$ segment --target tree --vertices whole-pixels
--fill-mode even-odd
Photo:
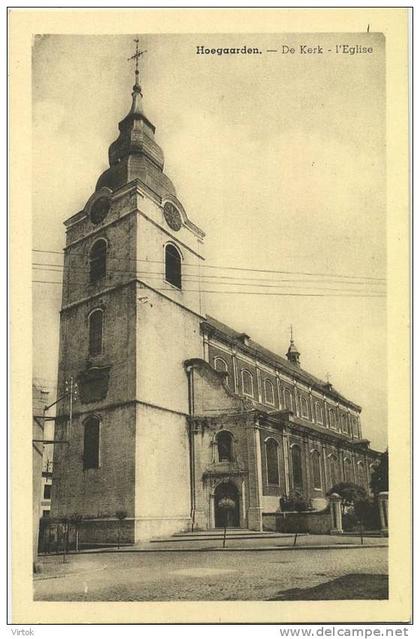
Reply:
[[[367,501],[368,497],[366,490],[362,486],[349,482],[340,482],[332,487],[327,493],[327,497],[334,493],[338,494],[341,498],[343,511],[347,507],[354,506],[358,503]]]
[[[375,496],[377,496],[380,492],[384,491],[388,491],[389,487],[388,480],[388,450],[386,450],[381,456],[379,463],[374,469],[372,473],[371,478],[370,486]]]

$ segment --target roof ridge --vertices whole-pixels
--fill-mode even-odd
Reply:
[[[250,344],[244,348],[254,348],[261,351],[263,355],[266,353],[267,357],[274,360],[278,360],[278,363],[284,366],[289,372],[297,377],[307,377],[309,381],[325,388],[325,390],[341,399],[345,402],[353,405],[360,409],[362,408],[355,402],[347,398],[334,387],[330,388],[327,387],[328,383],[301,367],[297,368],[288,362],[286,358],[279,355],[273,351],[250,338]],[[206,318],[209,324],[213,324],[214,328],[218,329],[222,332],[233,334],[232,337],[236,338],[244,333],[240,332],[210,315],[206,314]]]

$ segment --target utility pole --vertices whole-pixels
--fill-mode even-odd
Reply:
[[[42,416],[34,416],[34,418],[38,423],[42,424],[46,421],[56,421],[58,416],[47,416],[46,413],[54,406],[67,397],[69,397],[69,427],[67,435],[70,436],[73,414],[73,399],[76,399],[78,394],[78,387],[77,383],[74,383],[74,379],[71,375],[70,379],[65,381],[65,392],[56,401],[49,405],[44,406]],[[33,443],[56,444],[68,443],[68,437],[64,440],[55,440],[33,439]],[[37,421],[42,419],[42,422]]]
[[[59,444],[69,444],[69,439],[71,428],[73,413],[73,400],[77,395],[77,384],[74,383],[73,377],[70,377],[70,380],[65,382],[65,392],[55,401],[49,405],[44,405],[42,411],[42,415],[33,415],[33,420],[39,425],[42,430],[42,438],[36,438],[36,436],[32,438],[32,443],[35,449],[38,449],[39,454],[42,456],[44,452],[44,444],[50,444],[54,445]],[[46,421],[57,421],[57,416],[48,416],[47,412],[54,406],[68,397],[69,399],[69,421],[70,427],[61,439],[56,439],[56,433],[55,431],[53,439],[45,439],[44,428]],[[34,570],[36,570],[36,557],[37,551],[35,548],[34,553]],[[33,481],[37,481],[37,477],[34,476]],[[41,481],[41,476],[38,480]]]

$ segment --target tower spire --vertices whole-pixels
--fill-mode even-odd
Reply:
[[[132,103],[130,111],[118,124],[119,132],[118,138],[110,145],[108,153],[109,161],[109,168],[104,171],[97,181],[96,190],[106,187],[113,191],[130,182],[137,179],[146,184],[148,188],[161,197],[168,194],[176,196],[174,185],[163,171],[164,163],[163,151],[154,139],[155,133],[155,126],[147,117],[143,109],[142,101],[143,95],[140,81],[139,60],[147,52],[140,49],[140,40],[138,36],[134,39],[135,47],[135,52],[126,60],[130,62],[134,61],[134,71],[135,79],[132,91]]]
[[[139,76],[139,58],[147,52],[146,50],[139,50],[139,38],[137,37],[134,41],[136,45],[136,51],[127,61],[135,60],[135,82],[133,88],[132,96],[133,100],[132,102],[131,113],[142,113],[142,107],[141,100],[143,96]]]

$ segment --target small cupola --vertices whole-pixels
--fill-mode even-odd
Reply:
[[[300,354],[296,347],[294,343],[293,336],[293,328],[291,325],[290,330],[290,343],[286,356],[289,362],[294,365],[300,367]]]

